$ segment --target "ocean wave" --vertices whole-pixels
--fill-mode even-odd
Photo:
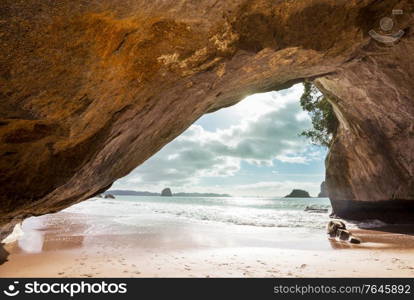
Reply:
[[[157,197],[149,198],[137,198],[139,197],[126,200],[118,199],[113,200],[103,199],[91,201],[86,201],[68,209],[69,211],[74,212],[113,217],[114,221],[123,223],[127,222],[129,225],[142,226],[140,220],[143,216],[156,215],[172,218],[177,218],[201,222],[216,222],[234,225],[264,227],[276,227],[297,228],[301,227],[323,229],[329,220],[329,213],[310,213],[303,210],[310,205],[314,208],[330,208],[326,201],[322,201],[311,199],[313,202],[300,199],[295,200],[277,199],[241,199],[235,198],[222,200],[224,199],[203,199],[203,201],[197,201],[200,199],[171,199],[160,201]]]
[[[349,227],[352,228],[368,229],[373,228],[378,228],[383,227],[387,225],[387,223],[381,221],[376,219],[366,219],[368,220],[357,221],[353,221],[351,222]]]
[[[233,209],[230,213],[227,209],[213,208],[206,210],[201,207],[183,208],[170,206],[172,207],[157,208],[146,207],[145,211],[157,214],[180,218],[184,218],[188,220],[194,220],[204,222],[217,222],[238,225],[262,227],[287,227],[296,228],[301,227],[316,228],[320,229],[325,227],[329,219],[329,214],[310,214],[306,212],[291,210],[286,210],[274,211],[270,210],[266,212],[258,209]]]

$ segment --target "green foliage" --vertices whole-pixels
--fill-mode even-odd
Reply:
[[[312,122],[313,128],[302,132],[300,135],[309,138],[313,144],[329,147],[331,145],[333,136],[336,132],[338,125],[338,121],[334,113],[332,106],[327,99],[317,88],[312,82],[305,81],[304,86],[304,92],[300,99],[300,103],[303,109],[309,113]]]

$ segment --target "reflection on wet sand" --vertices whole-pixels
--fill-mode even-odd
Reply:
[[[75,223],[69,222],[70,218],[57,218],[52,215],[48,215],[40,218],[30,218],[24,222],[22,227],[24,234],[17,242],[6,246],[14,253],[40,253],[43,251],[48,251],[81,248],[84,240],[84,235],[75,233],[82,233],[87,231],[88,226],[87,224]]]
[[[389,226],[372,229],[355,229],[351,230],[354,235],[361,239],[362,243],[360,244],[353,244],[333,239],[329,239],[332,249],[365,249],[370,250],[377,249],[381,250],[390,249],[401,249],[414,250],[414,235],[410,225],[387,225]]]
[[[0,277],[149,277],[215,277],[264,277],[321,276],[325,277],[362,276],[366,277],[379,276],[414,276],[414,235],[399,232],[397,228],[374,230],[352,230],[364,243],[357,245],[331,240],[321,231],[294,231],[290,228],[268,228],[249,226],[226,225],[212,222],[197,223],[183,219],[156,218],[142,215],[138,224],[133,223],[126,216],[98,216],[76,213],[60,212],[60,213],[27,219],[23,224],[24,235],[19,241],[8,244],[0,251],[0,258],[4,263],[0,267]]]

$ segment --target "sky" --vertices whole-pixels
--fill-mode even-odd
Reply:
[[[325,148],[313,145],[305,138],[298,135],[304,130],[311,128],[310,118],[300,107],[299,100],[303,91],[303,86],[299,84],[286,90],[252,95],[233,106],[205,115],[174,140],[165,146],[157,153],[125,177],[114,183],[111,189],[123,189],[143,191],[159,192],[166,187],[170,187],[173,192],[200,192],[225,193],[233,196],[260,197],[279,197],[287,195],[294,188],[307,190],[314,197],[320,192],[320,185],[325,176],[324,160],[327,152]]]

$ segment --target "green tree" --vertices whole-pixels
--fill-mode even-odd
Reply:
[[[333,110],[333,108],[326,97],[322,94],[312,82],[306,81],[304,84],[304,92],[300,99],[300,103],[303,109],[308,112],[311,118],[313,128],[308,130],[303,131],[300,135],[309,138],[313,144],[330,147],[334,135],[335,135],[338,125],[338,121]]]

